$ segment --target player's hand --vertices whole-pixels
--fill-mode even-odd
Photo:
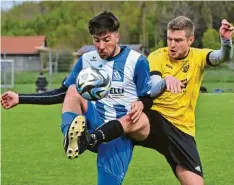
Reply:
[[[133,123],[136,123],[139,119],[141,115],[144,108],[144,106],[142,102],[140,101],[134,101],[136,102],[132,102],[131,105],[131,111],[129,113],[131,119]]]
[[[181,92],[183,87],[185,87],[185,86],[181,81],[176,78],[172,76],[168,76],[165,78],[167,91],[169,91],[173,93],[179,93]]]
[[[18,105],[19,101],[19,97],[17,93],[10,91],[8,91],[4,93],[1,97],[1,103],[4,109],[8,109],[12,108],[17,105]]]
[[[232,24],[231,24],[225,19],[223,19],[221,23],[222,24],[219,31],[220,33],[220,35],[222,38],[229,39],[231,38],[234,32],[234,28]]]

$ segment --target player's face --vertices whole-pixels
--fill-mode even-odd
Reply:
[[[168,30],[167,33],[167,38],[168,50],[169,56],[172,60],[176,60],[181,59],[187,56],[187,55],[189,51],[190,47],[194,40],[194,36],[186,37],[186,32],[183,30]]]
[[[102,59],[105,59],[116,56],[119,52],[120,51],[119,48],[118,44],[120,36],[119,33],[113,32],[108,32],[108,33],[100,35],[93,35],[93,42],[96,49]]]

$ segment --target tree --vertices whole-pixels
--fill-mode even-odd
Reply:
[[[219,49],[220,47],[220,42],[219,35],[218,31],[217,31],[214,29],[208,29],[204,34],[202,39],[203,47],[206,48]]]
[[[94,16],[106,10],[111,11],[119,18],[120,22],[121,44],[133,44],[140,43],[145,46],[151,48],[157,48],[166,45],[167,23],[174,18],[180,15],[188,16],[195,23],[196,29],[195,35],[196,39],[192,46],[197,47],[202,47],[202,40],[205,30],[213,28],[218,30],[221,24],[221,20],[225,18],[230,21],[234,21],[234,16],[233,11],[234,7],[234,3],[225,1],[221,2],[185,1],[174,1],[170,2],[166,1],[107,1],[94,1],[90,2],[78,1],[41,1],[37,2],[25,2],[21,5],[17,5],[6,12],[2,12],[1,27],[1,31],[2,35],[46,35],[48,47],[58,48],[72,48],[76,50],[83,45],[92,43],[88,30],[88,21]]]

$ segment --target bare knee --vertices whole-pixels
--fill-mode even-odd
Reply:
[[[147,117],[143,112],[139,120],[135,123],[133,123],[129,115],[126,115],[118,120],[120,121],[123,127],[124,131],[124,133],[128,135],[133,139],[138,140],[136,141],[141,141],[145,139],[149,134],[150,128],[149,121]]]
[[[81,97],[77,91],[76,88],[75,84],[71,85],[68,87],[68,89],[66,93],[66,97],[72,97],[81,98]]]
[[[87,100],[86,100],[77,92],[76,87],[75,85],[70,85],[68,89],[65,96],[63,107],[63,112],[69,111],[78,113],[79,114],[83,114],[81,113],[86,112],[87,108]]]
[[[203,178],[199,175],[184,168],[183,166],[179,165],[176,168],[176,173],[179,180],[182,185],[204,185],[204,183]]]

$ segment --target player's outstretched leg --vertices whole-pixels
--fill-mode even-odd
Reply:
[[[78,157],[79,154],[83,153],[86,148],[87,144],[87,136],[89,136],[85,133],[87,132],[86,125],[86,120],[84,116],[80,115],[78,115],[72,122],[65,136],[64,141],[64,147],[66,154],[69,159],[73,159]]]

